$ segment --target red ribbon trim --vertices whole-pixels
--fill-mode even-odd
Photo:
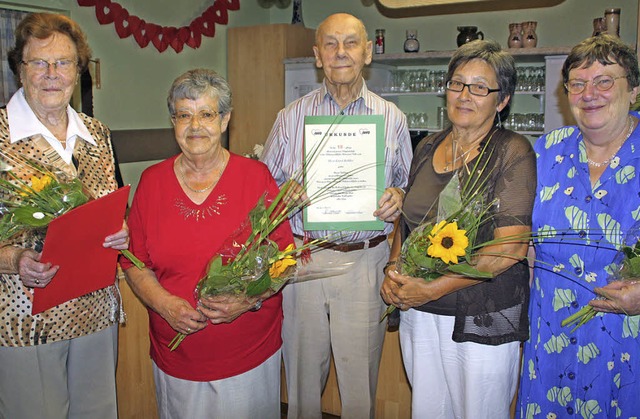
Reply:
[[[94,7],[97,20],[102,25],[113,24],[117,34],[122,40],[132,35],[139,46],[144,49],[150,42],[161,54],[170,46],[177,53],[181,52],[186,44],[190,48],[196,49],[200,47],[202,36],[215,37],[215,24],[225,25],[228,23],[228,11],[240,10],[240,0],[215,0],[212,6],[208,7],[202,14],[194,19],[189,25],[178,28],[170,26],[162,26],[152,23],[148,23],[144,20],[134,15],[130,15],[128,11],[118,3],[110,0],[77,0],[78,4],[85,7]]]

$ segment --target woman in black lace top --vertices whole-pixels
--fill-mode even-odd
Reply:
[[[446,87],[447,112],[453,127],[427,137],[418,145],[412,164],[402,220],[396,234],[381,294],[385,301],[401,309],[400,334],[404,364],[412,389],[412,413],[414,418],[435,417],[441,418],[474,417],[508,418],[510,404],[516,390],[519,367],[519,344],[528,338],[529,269],[524,261],[528,248],[528,240],[511,240],[482,249],[476,261],[478,270],[493,273],[493,278],[484,281],[448,274],[429,282],[397,273],[393,262],[399,257],[402,242],[421,222],[438,220],[438,203],[456,182],[463,184],[470,178],[482,177],[487,179],[483,202],[493,202],[490,213],[478,232],[475,243],[529,233],[536,181],[535,156],[527,138],[501,127],[500,121],[507,116],[516,85],[516,72],[513,58],[492,41],[475,41],[459,47],[449,63]]]

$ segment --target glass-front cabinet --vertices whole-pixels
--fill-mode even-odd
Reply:
[[[398,105],[407,116],[408,124],[414,138],[420,138],[429,133],[443,129],[449,123],[446,112],[444,88],[447,64],[454,51],[432,51],[428,52],[374,55],[372,64],[365,69],[365,77],[369,89]],[[573,123],[562,87],[561,67],[570,49],[561,47],[552,48],[509,49],[515,58],[518,72],[518,83],[509,118],[503,122],[506,127],[523,134],[536,137],[549,130]],[[322,71],[315,68],[315,60],[311,58],[285,59],[285,100],[287,104],[318,87],[322,79]]]

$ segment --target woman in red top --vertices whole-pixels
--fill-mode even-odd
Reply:
[[[150,167],[143,173],[132,204],[129,220],[132,250],[148,267],[141,271],[123,260],[128,283],[149,309],[151,348],[158,406],[161,417],[192,417],[279,418],[280,395],[281,295],[263,295],[258,298],[229,298],[223,302],[197,301],[194,292],[197,282],[204,276],[208,261],[219,252],[224,241],[236,231],[263,194],[275,197],[278,189],[267,168],[262,163],[230,153],[221,146],[220,137],[227,127],[231,110],[231,93],[227,82],[214,71],[200,69],[187,72],[176,79],[169,92],[168,105],[177,142],[183,153]],[[294,241],[286,221],[270,236],[282,249]],[[168,344],[178,332],[189,335],[174,352],[169,351]]]

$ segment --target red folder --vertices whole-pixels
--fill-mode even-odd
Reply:
[[[118,232],[122,227],[130,189],[128,185],[110,194],[82,205],[55,219],[48,226],[41,258],[41,263],[49,262],[60,267],[53,279],[45,288],[34,288],[32,314],[36,314],[70,300],[114,284],[116,273],[116,264],[119,251],[111,248],[104,248],[102,244],[106,236]]]

